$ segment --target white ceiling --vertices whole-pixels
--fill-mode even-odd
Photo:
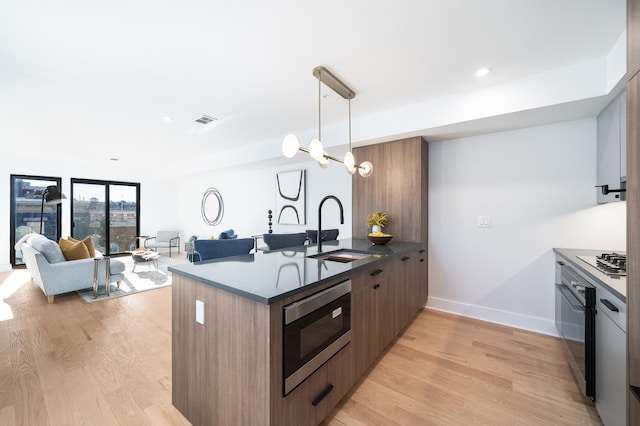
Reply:
[[[250,161],[280,157],[280,141],[289,131],[308,136],[317,133],[317,80],[311,75],[314,66],[324,65],[357,92],[352,104],[354,143],[359,144],[419,133],[435,140],[499,129],[591,115],[602,106],[605,83],[592,95],[575,97],[575,101],[535,118],[516,109],[485,114],[491,121],[458,118],[450,100],[494,87],[514,87],[531,77],[606,58],[625,29],[625,0],[403,0],[399,1],[363,0],[313,2],[297,0],[180,1],[116,0],[105,2],[62,0],[5,1],[0,7],[0,151],[53,153],[100,162],[116,156],[123,164],[170,163],[182,168],[221,165],[219,159],[254,152]],[[347,102],[323,86],[323,125],[345,130],[339,140],[325,142],[330,147],[346,143]],[[426,104],[449,115],[437,125],[420,116],[405,127],[403,117],[416,113],[410,106]],[[204,113],[219,119],[214,126],[203,126],[193,121]],[[494,70],[486,78],[475,78],[475,69],[485,66]],[[161,119],[166,116],[174,117],[170,124]]]

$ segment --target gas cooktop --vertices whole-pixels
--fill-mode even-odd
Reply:
[[[626,253],[620,252],[608,252],[610,253],[605,253],[595,256],[576,256],[580,259],[601,272],[609,276],[626,276]]]

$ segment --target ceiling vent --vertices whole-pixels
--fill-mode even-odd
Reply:
[[[217,119],[216,118],[205,115],[202,115],[201,117],[195,120],[197,122],[205,125],[215,121],[217,121]]]

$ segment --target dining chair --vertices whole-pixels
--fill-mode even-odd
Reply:
[[[307,239],[307,234],[304,232],[300,233],[274,234],[263,234],[263,239],[266,244],[270,250],[272,250],[289,247],[302,246]]]
[[[327,229],[321,231],[321,235],[322,241],[330,241],[337,240],[339,233],[339,229]],[[305,230],[310,243],[315,244],[317,243],[317,236],[318,230]]]

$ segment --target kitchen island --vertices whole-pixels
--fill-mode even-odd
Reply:
[[[363,238],[324,242],[323,253],[339,250],[347,250],[365,254],[350,262],[319,260],[316,245],[305,246],[227,258],[214,261],[173,266],[169,269],[173,274],[172,305],[172,361],[173,403],[193,424],[294,425],[314,425],[319,423],[375,361],[384,348],[407,326],[426,302],[428,293],[426,252],[420,243],[395,242],[376,247]],[[350,327],[350,341],[292,390],[285,392],[283,359],[284,343],[283,321],[285,307],[330,288],[350,280],[350,314],[344,315]]]

